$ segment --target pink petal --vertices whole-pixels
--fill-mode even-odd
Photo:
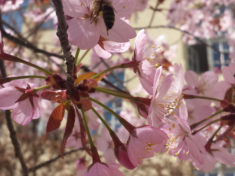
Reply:
[[[63,0],[62,3],[63,1],[63,6],[65,15],[72,17],[80,18],[84,16],[88,11],[86,7],[86,5],[84,1],[85,0]]]
[[[106,59],[110,58],[112,55],[111,53],[105,50],[98,44],[97,45],[96,44],[94,48],[93,48],[96,54],[100,57]]]
[[[128,24],[123,20],[117,18],[115,21],[114,25],[112,29],[108,31],[108,37],[107,39],[111,41],[119,42],[124,43],[124,42],[128,42],[130,38],[131,39],[134,38],[136,35],[135,30]],[[103,37],[103,34],[102,35]]]
[[[95,46],[98,42],[100,35],[99,31],[98,33],[95,26],[93,22],[92,24],[89,19],[79,20],[81,19],[72,19],[67,22],[69,26],[68,31],[69,35],[69,39],[71,43],[77,46],[81,49],[89,49]]]
[[[196,73],[192,71],[187,71],[185,74],[185,79],[189,86],[192,86],[193,88],[197,86],[198,84],[198,77]]]
[[[15,102],[19,99],[18,98],[23,94],[14,87],[5,87],[0,89],[0,108],[1,110],[5,110],[14,108],[14,107],[17,103]]]
[[[135,42],[135,60],[138,61],[143,60],[144,58],[144,51],[146,44],[148,38],[147,37],[146,31],[144,30],[142,30],[138,32]]]
[[[103,43],[105,50],[110,51],[108,52],[120,53],[124,52],[128,50],[130,46],[130,43],[129,42],[123,43],[119,43],[111,41],[104,41]]]

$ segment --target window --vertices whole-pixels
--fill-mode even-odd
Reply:
[[[28,0],[24,0],[23,4],[21,4],[20,8],[13,11],[10,11],[2,14],[2,16],[3,20],[12,26],[19,32],[21,32],[23,23],[24,23],[24,18],[23,14],[25,13],[28,3]]]
[[[228,44],[225,38],[223,37],[217,37],[219,38],[209,40],[204,43],[187,46],[186,49],[187,65],[188,69],[193,70],[198,73],[200,73],[213,69],[221,69],[221,67],[229,65],[229,53],[230,49]]]

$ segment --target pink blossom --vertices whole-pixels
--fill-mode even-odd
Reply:
[[[161,126],[162,122],[163,119],[168,116],[174,113],[175,110],[179,104],[180,101],[182,97],[182,92],[184,81],[184,74],[182,66],[176,64],[175,66],[174,64],[174,71],[175,75],[171,74],[169,74],[160,82],[158,77],[155,78],[153,88],[153,96],[151,102],[151,104],[149,110],[149,114],[148,118],[150,122],[151,123],[155,126]]]
[[[92,19],[92,14],[93,8],[92,0],[82,0],[74,1],[70,0],[66,1],[64,0],[63,2],[65,14],[68,16],[67,22],[69,26],[68,32],[69,34],[69,39],[72,44],[77,45],[81,49],[88,49],[93,47],[99,42],[100,38],[110,41],[118,42],[122,43],[127,42],[132,38],[135,37],[135,32],[133,28],[132,28],[121,18],[125,16],[125,11],[129,10],[125,8],[130,5],[130,1],[113,1],[111,2],[114,9],[115,19],[113,27],[107,32],[103,18],[99,16],[94,22]]]
[[[85,175],[86,176],[123,176],[123,174],[118,170],[116,165],[110,165],[103,163],[97,162],[90,166],[90,167]]]
[[[142,159],[151,157],[153,156],[155,152],[163,152],[165,149],[165,145],[168,138],[166,134],[164,132],[157,128],[149,126],[144,126],[142,127],[136,128],[135,133],[131,134],[128,143],[128,154],[131,161],[134,165],[135,166],[139,165],[142,161]]]
[[[215,97],[219,94],[215,94],[216,88],[218,87],[214,86],[218,83],[218,78],[217,74],[212,71],[209,71],[205,72],[199,76],[194,72],[190,70],[185,73],[185,79],[187,83],[187,86],[184,87],[184,92],[185,94],[194,95],[204,96],[211,97]],[[202,104],[206,105],[211,102],[207,100],[197,99],[188,99],[187,102],[187,104],[191,104],[193,106],[197,104]]]
[[[167,119],[165,120],[166,122],[163,127],[170,138],[168,141],[167,146],[169,153],[177,157],[182,160],[190,160],[198,165],[204,163],[204,155],[206,152],[204,145],[201,141],[205,141],[204,137],[198,133],[196,135],[192,135],[192,133],[189,125],[187,121],[188,119],[188,115],[186,105],[183,103],[180,107],[179,116],[175,115],[173,119]]]
[[[132,65],[134,70],[137,74],[144,89],[151,95],[152,93],[152,89],[154,77],[156,70],[154,66],[144,57],[144,53],[148,38],[145,30],[141,30],[137,35],[135,43],[135,46],[134,55],[132,59]]]
[[[18,123],[22,125],[25,125],[29,123],[32,119],[36,119],[40,117],[39,100],[39,95],[33,91],[33,90],[30,85],[24,82],[14,81],[12,81],[12,82],[8,84],[4,84],[4,87],[0,89],[0,97],[1,101],[0,102],[0,109],[4,110],[8,110],[12,109],[12,118]]]
[[[187,88],[186,86],[184,93],[185,92],[189,94],[196,94],[201,95],[210,96],[210,94],[218,80],[218,76],[212,71],[208,71],[204,73],[199,77],[198,76],[195,72],[191,71],[187,71],[185,74],[185,79],[188,84]]]

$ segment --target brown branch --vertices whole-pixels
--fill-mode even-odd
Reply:
[[[1,27],[2,35],[2,36],[13,42],[17,44],[25,47],[35,52],[35,53],[39,53],[43,54],[47,56],[54,56],[59,58],[63,58],[63,56],[58,54],[49,52],[39,48],[35,46],[26,39],[22,37],[20,38],[14,36],[8,33],[2,28]]]
[[[57,34],[57,35],[59,38],[64,55],[66,61],[67,69],[67,82],[66,80],[67,86],[67,92],[70,96],[71,95],[74,83],[73,70],[74,72],[74,62],[75,58],[73,56],[70,51],[71,48],[68,40],[68,36],[67,32],[68,26],[66,22],[64,14],[63,7],[61,0],[52,0],[55,7],[55,9],[58,21]]]
[[[28,170],[29,172],[33,172],[43,167],[47,166],[56,161],[62,157],[61,153],[60,155],[57,156],[47,161],[43,162],[40,164],[32,168],[29,168]],[[78,151],[80,151],[84,149],[82,148],[78,149],[76,149],[66,152],[65,152],[63,156],[69,155]]]

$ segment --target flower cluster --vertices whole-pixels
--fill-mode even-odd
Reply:
[[[75,57],[72,61],[73,70],[67,70],[67,75],[46,69],[43,64],[36,64],[18,57],[14,53],[9,54],[3,46],[3,40],[0,41],[0,56],[1,60],[18,64],[17,70],[25,70],[18,65],[23,64],[37,71],[30,75],[19,75],[13,71],[11,76],[0,79],[1,86],[0,93],[0,110],[11,110],[13,120],[19,124],[25,125],[40,117],[42,101],[48,101],[50,105],[53,104],[53,110],[49,112],[49,116],[46,129],[46,136],[61,127],[62,119],[66,120],[63,138],[61,142],[61,152],[62,156],[66,147],[83,148],[92,159],[92,163],[88,164],[85,158],[79,158],[77,162],[78,176],[123,176],[118,167],[123,166],[130,170],[139,166],[145,158],[153,157],[155,153],[167,152],[181,160],[191,161],[195,168],[207,172],[213,169],[217,161],[235,167],[235,157],[226,149],[231,146],[230,141],[235,139],[234,127],[235,123],[235,63],[222,67],[222,78],[218,80],[219,74],[212,71],[207,71],[199,76],[193,71],[184,71],[183,66],[172,61],[176,48],[169,46],[162,36],[153,41],[143,29],[139,31],[137,35],[129,23],[130,14],[146,9],[148,1],[122,0],[62,0],[63,8],[68,28],[68,40],[78,48]],[[128,92],[121,90],[113,85],[113,89],[105,86],[102,82],[110,72],[117,69],[130,69],[138,77],[141,89],[145,91],[145,96],[133,96],[134,91]],[[191,11],[178,10],[179,6],[192,6],[192,1],[173,1],[168,17],[173,25],[179,21],[184,22],[184,31],[192,28],[185,14],[192,17]],[[123,109],[119,114],[105,104],[113,97],[127,99],[139,113],[135,113],[129,109]],[[92,48],[92,71],[81,73],[82,67],[81,63],[87,53]],[[197,8],[194,17],[202,26],[214,22],[220,29],[220,24],[214,19],[206,19],[201,16],[202,12]],[[120,127],[112,129],[104,117],[104,110],[109,112],[120,122]],[[98,60],[109,58],[117,52],[118,61],[109,60],[103,61],[110,67],[97,66]],[[40,11],[40,15],[36,21],[37,23],[50,13]],[[205,1],[202,11],[209,12],[211,6]],[[132,57],[128,59],[121,54],[127,51],[131,51]],[[129,40],[136,37],[134,47],[130,48]],[[80,49],[88,50],[81,58],[79,53]],[[32,85],[32,78],[44,80]],[[191,30],[197,33],[209,31],[198,31],[197,25]],[[0,1],[0,5],[5,5],[6,1]],[[227,30],[226,24],[220,31]],[[165,1],[158,1],[157,7]],[[28,13],[34,16],[36,12]],[[203,18],[203,24],[199,21]],[[67,65],[71,64],[67,59]],[[15,0],[10,3],[16,4]],[[99,157],[102,152],[103,158]],[[54,18],[54,14],[49,17]],[[221,21],[226,19],[221,17]],[[95,132],[96,136],[92,136]]]

